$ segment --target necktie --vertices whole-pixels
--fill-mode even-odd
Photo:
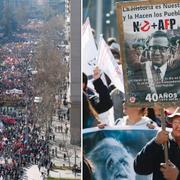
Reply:
[[[161,75],[161,71],[160,68],[158,68],[154,71],[156,71],[157,79],[157,81],[162,81]]]

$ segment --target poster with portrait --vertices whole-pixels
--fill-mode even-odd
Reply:
[[[179,72],[180,64],[180,2],[176,0],[166,1],[161,1],[158,0],[154,1],[121,3],[117,3],[117,9],[118,24],[121,48],[125,81],[126,99],[128,104],[152,104],[156,102],[163,104],[171,104],[180,102],[180,70]]]
[[[157,131],[155,130],[131,129],[133,128],[107,128],[103,130],[99,130],[94,128],[90,128],[83,131],[83,148],[85,155],[93,164],[94,174],[93,173],[94,180],[116,180],[120,179],[127,180],[149,180],[152,178],[152,174],[144,176],[145,175],[137,175],[134,170],[133,163],[134,159],[136,155],[144,146],[144,145],[154,137],[155,137]]]

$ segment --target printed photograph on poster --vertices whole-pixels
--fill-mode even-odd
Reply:
[[[152,178],[152,174],[146,175],[139,175],[135,173],[133,165],[134,159],[136,155],[144,146],[148,141],[155,137],[157,130],[145,130],[141,129],[141,130],[125,128],[120,129],[98,130],[89,132],[83,133],[83,137],[84,151],[85,155],[92,163],[94,167],[94,175],[93,173],[94,180],[116,180],[120,179],[129,180],[149,180]],[[136,142],[138,138],[138,143]]]
[[[131,3],[125,5],[125,3],[120,6],[117,6],[117,12],[121,11],[121,15],[119,23],[120,28],[123,32],[122,41],[124,49],[123,53],[124,63],[124,72],[126,87],[125,85],[126,90],[127,100],[130,104],[139,103],[155,102],[166,103],[178,102],[180,99],[180,46],[180,3],[171,1],[170,4],[168,1],[164,3],[152,3],[145,2],[138,5],[134,5]]]

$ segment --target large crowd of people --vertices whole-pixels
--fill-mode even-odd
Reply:
[[[43,167],[47,169],[47,173],[52,166],[52,165],[48,142],[50,140],[42,136],[42,128],[35,124],[33,120],[33,111],[34,101],[32,80],[33,73],[32,64],[33,52],[36,40],[34,35],[33,37],[31,29],[30,33],[17,33],[16,36],[15,41],[11,42],[5,42],[1,44],[0,51],[0,106],[0,120],[1,124],[0,129],[0,178],[8,180],[14,179],[21,179],[24,172],[24,168],[31,164],[36,164],[39,168]],[[24,30],[26,32],[29,26],[28,23]]]

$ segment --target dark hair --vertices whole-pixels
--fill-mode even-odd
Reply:
[[[93,168],[91,163],[88,159],[83,156],[83,179],[90,180],[94,179],[93,178],[93,173],[92,168]]]
[[[148,46],[151,39],[153,38],[160,37],[164,37],[168,39],[169,44],[170,44],[170,40],[167,34],[168,33],[166,33],[162,31],[155,31],[155,32],[151,34],[151,35],[146,42],[147,47]]]
[[[140,40],[135,40],[137,41],[133,42],[132,47],[135,48],[142,47],[144,49],[145,48],[145,44],[144,40],[138,39]]]
[[[143,115],[143,116],[146,115],[147,111],[146,112],[147,108],[146,107],[142,107],[139,111],[139,113]]]
[[[107,44],[110,46],[113,42],[116,43],[117,42],[115,37],[109,37],[107,40]]]
[[[162,31],[154,31],[156,32],[152,33],[151,37],[167,37],[168,39],[167,33],[166,33]]]
[[[83,92],[83,129],[86,128],[86,124],[88,120],[88,118],[91,116],[92,117],[94,121],[93,124],[97,124],[100,123],[99,119],[98,114],[94,108],[91,104],[91,103],[88,98],[86,94]]]
[[[85,88],[87,86],[88,78],[86,74],[84,72],[83,74],[83,83],[85,84]]]

